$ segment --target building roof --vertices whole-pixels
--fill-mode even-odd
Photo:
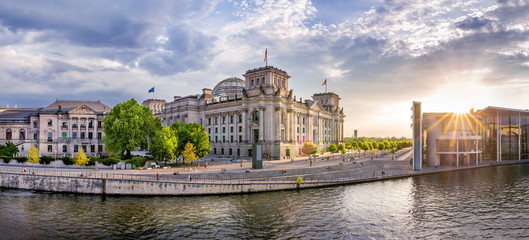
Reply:
[[[22,119],[29,118],[30,114],[37,112],[40,108],[0,108],[0,119]]]
[[[111,108],[104,104],[103,104],[99,101],[88,101],[68,100],[56,100],[55,102],[42,109],[40,112],[55,112],[59,110],[59,106],[61,107],[61,111],[69,111],[81,106],[84,105],[95,111],[100,112],[108,112],[112,109]]]
[[[495,112],[499,111],[500,112],[507,112],[520,113],[529,114],[529,110],[527,109],[519,109],[507,108],[491,106],[489,106],[485,108],[476,112],[480,113]]]
[[[217,98],[227,97],[232,98],[233,98],[237,95],[242,95],[243,90],[245,87],[245,80],[235,77],[230,77],[218,83],[214,88],[212,92],[212,95]]]

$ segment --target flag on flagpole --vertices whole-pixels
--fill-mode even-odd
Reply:
[[[154,92],[154,87],[153,87],[148,91],[149,93]]]
[[[326,78],[324,82],[323,82],[322,86],[327,85],[327,80]]]
[[[264,62],[268,61],[267,60],[267,47],[265,50],[265,53]]]

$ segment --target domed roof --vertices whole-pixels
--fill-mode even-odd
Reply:
[[[233,77],[224,80],[218,83],[214,88],[212,92],[212,95],[217,98],[221,98],[228,97],[231,99],[235,97],[235,95],[240,96],[238,97],[242,96],[242,92],[245,86],[245,80],[239,78]]]

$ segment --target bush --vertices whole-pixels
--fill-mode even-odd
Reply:
[[[40,159],[39,163],[42,164],[50,164],[53,159],[53,157],[47,156],[41,156]]]
[[[94,157],[90,156],[89,158],[88,156],[89,161],[87,165],[88,166],[94,166],[97,160],[98,162],[99,158],[100,157]]]
[[[1,158],[2,158],[4,163],[7,163],[5,164],[9,163],[12,158],[13,157],[1,156],[0,157]]]
[[[62,162],[66,165],[73,165],[73,163],[74,163],[72,158],[67,156],[66,156],[62,158]]]
[[[14,159],[19,163],[23,163],[27,161],[27,157],[15,157]]]
[[[121,161],[119,157],[111,157],[107,158],[102,158],[97,161],[99,162],[106,166],[110,166],[114,164],[116,164]]]
[[[148,158],[144,157],[135,156],[128,160],[126,160],[126,164],[127,163],[135,165],[135,167],[141,167],[145,166],[146,161],[147,163]]]

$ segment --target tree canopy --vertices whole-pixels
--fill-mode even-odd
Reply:
[[[159,160],[175,159],[177,156],[176,151],[178,144],[178,140],[177,133],[171,128],[166,126],[160,130],[155,133],[154,137],[151,142],[149,149],[154,159]]]
[[[33,164],[33,170],[34,172],[34,167],[35,163],[39,163],[40,161],[40,157],[38,156],[40,153],[40,152],[35,146],[31,146],[29,152],[28,150],[27,158],[28,156],[28,161]]]
[[[310,155],[317,153],[318,149],[316,145],[313,143],[309,141],[310,142],[305,142],[301,150],[303,154]]]
[[[178,144],[175,153],[176,156],[180,156],[184,150],[188,142],[192,144],[195,148],[195,153],[197,158],[201,158],[206,156],[211,150],[209,143],[209,138],[207,133],[203,127],[199,124],[195,123],[189,123],[185,124],[180,122],[176,122],[171,125],[171,129],[175,132],[179,143]]]
[[[130,151],[140,147],[147,150],[149,141],[154,137],[155,132],[161,128],[161,119],[153,117],[151,111],[147,107],[139,105],[133,98],[131,100],[118,104],[112,109],[108,115],[103,118],[103,130],[105,134],[104,141],[109,152],[120,153],[122,159],[126,159],[130,158]]]
[[[183,152],[182,150],[182,155],[184,158],[186,163],[192,163],[196,158],[197,160],[197,155],[195,154],[196,150],[194,145],[192,143],[188,142],[187,142],[185,146]]]
[[[12,157],[16,155],[19,151],[18,147],[15,146],[12,142],[8,141],[5,145],[0,144],[0,156],[7,156]]]
[[[330,144],[328,148],[328,151],[333,153],[337,151],[338,150],[336,145],[334,144]]]

